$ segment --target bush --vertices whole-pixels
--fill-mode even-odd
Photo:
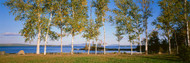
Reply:
[[[126,54],[126,52],[123,53]]]
[[[181,46],[179,49],[179,57],[184,61],[190,61],[190,47],[185,46]]]
[[[115,55],[117,52],[114,52]]]

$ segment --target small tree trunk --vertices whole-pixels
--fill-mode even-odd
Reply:
[[[46,46],[48,37],[49,29],[52,18],[52,13],[51,11],[50,16],[47,29],[45,40],[44,51],[44,55],[46,55]]]
[[[146,43],[145,52],[147,56],[148,54],[148,41],[147,28],[147,23],[146,25]]]
[[[89,42],[88,46],[89,44],[88,49],[88,56],[90,53],[90,47],[91,45],[89,39],[88,41]]]
[[[142,50],[141,45],[140,34],[139,36],[139,40],[140,50],[140,54],[142,54]]]
[[[96,42],[95,51],[95,56],[97,53],[97,40]]]
[[[61,54],[62,52],[62,34],[63,36],[62,31],[62,27],[61,30]]]
[[[40,52],[40,42],[41,36],[40,38],[41,34],[41,28],[39,26],[38,33],[38,38],[37,45],[36,54],[40,54],[39,50]]]
[[[118,52],[120,55],[120,41],[118,41]]]
[[[73,49],[74,51],[73,46],[74,36],[72,34],[72,40],[71,44],[72,44],[71,46],[72,50],[71,48],[71,54],[73,54]]]
[[[63,47],[62,47],[62,38],[63,38],[63,35],[62,32],[63,32],[63,29],[61,25],[60,28],[61,29],[61,53],[64,52],[62,50]],[[59,13],[61,13],[61,6],[59,7]],[[63,22],[63,20],[61,16],[61,22]],[[65,31],[65,28],[64,31]],[[62,16],[62,15],[61,15]]]
[[[72,43],[71,41],[72,46],[70,47],[72,47],[71,52],[72,55],[73,53],[73,44],[74,36],[74,32],[72,28],[71,32],[72,30],[71,35],[72,33]],[[75,13],[73,7],[74,9],[73,5],[72,8],[73,18],[75,18]]]
[[[131,56],[133,53],[132,42],[130,43],[131,45]]]
[[[148,53],[148,38],[147,31],[147,27],[146,29],[146,45],[145,50],[146,56]]]
[[[187,17],[187,13],[186,8],[187,0],[183,0],[185,1],[184,8],[185,13],[184,14],[186,23],[187,31],[187,41],[189,42],[187,42],[189,47],[190,47],[189,34],[189,29]]]
[[[44,49],[44,55],[46,55],[46,46],[47,42],[46,41],[48,40],[45,40]]]
[[[142,53],[141,50],[141,43],[140,38],[140,34],[138,34],[138,38],[140,49],[140,55]],[[139,28],[139,24],[137,19],[136,23],[137,21],[137,28]],[[141,32],[139,31],[138,29],[137,33]]]
[[[40,46],[41,34],[41,25],[39,23],[38,28],[38,36],[37,45],[36,54],[40,54]],[[40,19],[40,14],[38,12],[38,22],[42,21]],[[38,11],[39,11],[39,10],[38,9]]]
[[[168,37],[169,49],[169,54],[171,54],[171,46],[169,33],[170,33],[168,30]]]
[[[104,33],[104,54],[106,54],[106,50],[105,43],[106,45],[105,38],[105,26],[103,21],[103,25]],[[103,19],[102,18],[102,20],[103,20]]]
[[[147,18],[144,19],[145,21],[144,20],[145,24],[145,31],[146,39],[145,50],[145,54],[148,55],[148,40],[147,27]],[[147,5],[145,4],[147,4],[146,0],[143,0],[143,11],[147,12]],[[145,15],[146,15],[146,14],[145,13]]]

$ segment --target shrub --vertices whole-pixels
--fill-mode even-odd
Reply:
[[[179,57],[184,61],[190,61],[190,47],[185,46],[181,46],[179,49]]]
[[[126,54],[126,52],[123,53]]]
[[[117,52],[114,52],[115,55]]]

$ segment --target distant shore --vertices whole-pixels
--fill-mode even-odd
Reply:
[[[0,44],[0,46],[35,46],[37,45],[24,44]],[[75,44],[74,46],[86,46],[84,45],[78,44],[80,45]],[[129,45],[121,45],[121,47],[125,47],[123,46],[127,47],[131,45]],[[49,46],[61,46],[59,45],[46,45]],[[109,46],[118,46],[116,45],[106,45]],[[136,47],[138,45],[133,45],[133,47]],[[62,45],[65,46],[72,46],[70,45]],[[43,46],[45,45],[41,45],[39,46]]]

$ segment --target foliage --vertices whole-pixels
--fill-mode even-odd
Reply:
[[[45,0],[37,1],[36,0],[32,1],[28,0],[29,1],[21,0],[10,0],[4,3],[4,5],[8,7],[11,11],[9,12],[16,16],[15,19],[16,21],[20,20],[18,21],[24,21],[24,27],[20,32],[23,37],[24,35],[25,41],[26,42],[30,41],[29,42],[33,41],[33,38],[34,40],[38,32],[39,33],[41,34],[40,38],[41,37],[40,39],[44,39],[46,37],[44,36],[47,28],[46,25],[47,27],[47,22],[48,20],[45,15],[47,14],[45,12],[46,10],[44,6],[45,6]],[[48,34],[51,35],[52,39],[56,39],[56,33],[53,32],[53,31],[49,31],[54,34]]]
[[[167,39],[161,39],[157,36],[159,36],[157,31],[152,31],[150,35],[149,33],[149,37],[150,39],[148,41],[148,46],[149,44],[148,49],[149,47],[148,53],[153,54],[157,54],[158,52],[167,53],[168,51],[168,44]],[[143,53],[145,50],[145,44],[146,40],[145,39],[143,40],[142,41],[143,44],[142,45],[142,49]],[[140,49],[140,45],[138,45],[136,49],[138,52]],[[173,44],[172,46],[174,46]]]
[[[61,31],[61,33],[64,32],[68,32],[68,27],[67,29],[68,23],[69,19],[68,21],[69,15],[69,4],[67,0],[59,0],[57,1],[56,2],[56,3],[54,7],[55,8],[53,22],[54,26],[57,26]],[[61,34],[63,36],[65,36],[65,34]]]
[[[68,19],[67,17],[68,21],[68,25],[69,31],[72,36],[74,36],[82,32],[83,30],[84,32],[84,27],[88,24],[86,24],[88,20],[87,19],[87,5],[84,5],[84,3],[87,3],[86,0],[71,0],[69,7],[70,11],[69,15],[70,14]]]
[[[116,26],[116,32],[115,36],[117,37],[117,41],[120,42],[122,40],[123,36],[121,35],[124,35],[124,32],[122,28],[121,27],[123,26],[118,26],[120,25]]]
[[[98,39],[97,38],[100,33],[98,30],[100,29],[96,27],[97,23],[95,23],[95,22],[92,18],[92,4],[93,6],[92,2],[91,4],[90,8],[91,6],[90,11],[91,9],[90,15],[90,19],[88,21],[87,25],[84,30],[83,37],[86,38],[87,41],[94,39]]]
[[[148,43],[149,47],[149,51],[148,49],[149,53],[158,53],[160,48],[160,41],[158,40],[160,40],[158,36],[158,32],[157,31],[154,31],[150,34],[148,42],[150,43]]]
[[[106,50],[105,47],[106,43],[105,39],[106,41],[105,30],[105,25],[106,17],[105,19],[106,15],[106,12],[109,11],[108,5],[109,1],[110,0],[95,0],[97,1],[93,1],[92,7],[95,7],[95,13],[97,18],[95,20],[96,25],[95,28],[97,30],[102,26],[103,26],[104,34],[104,54],[106,54]],[[97,38],[96,36],[96,40],[97,42]],[[98,30],[97,33],[99,32]],[[98,36],[98,35],[97,34],[97,36]]]
[[[182,46],[179,47],[179,57],[184,61],[190,61],[190,47],[182,45]]]
[[[126,35],[127,32],[129,36],[132,31],[133,27],[132,26],[132,22],[130,17],[128,13],[130,12],[128,12],[130,8],[130,3],[131,3],[133,2],[129,0],[123,1],[125,0],[120,1],[118,0],[114,0],[115,3],[118,8],[119,9],[115,9],[111,11],[115,14],[114,17],[113,23],[116,24],[117,27],[116,28],[118,33],[119,31],[121,36],[123,33],[120,32],[123,31]]]
[[[96,27],[97,28],[101,28],[99,27],[103,26],[103,22],[105,22],[106,21],[105,16],[106,16],[106,12],[109,11],[108,5],[109,1],[110,0],[95,0],[97,1],[93,1],[92,7],[95,7],[95,13],[97,18],[95,19]]]

